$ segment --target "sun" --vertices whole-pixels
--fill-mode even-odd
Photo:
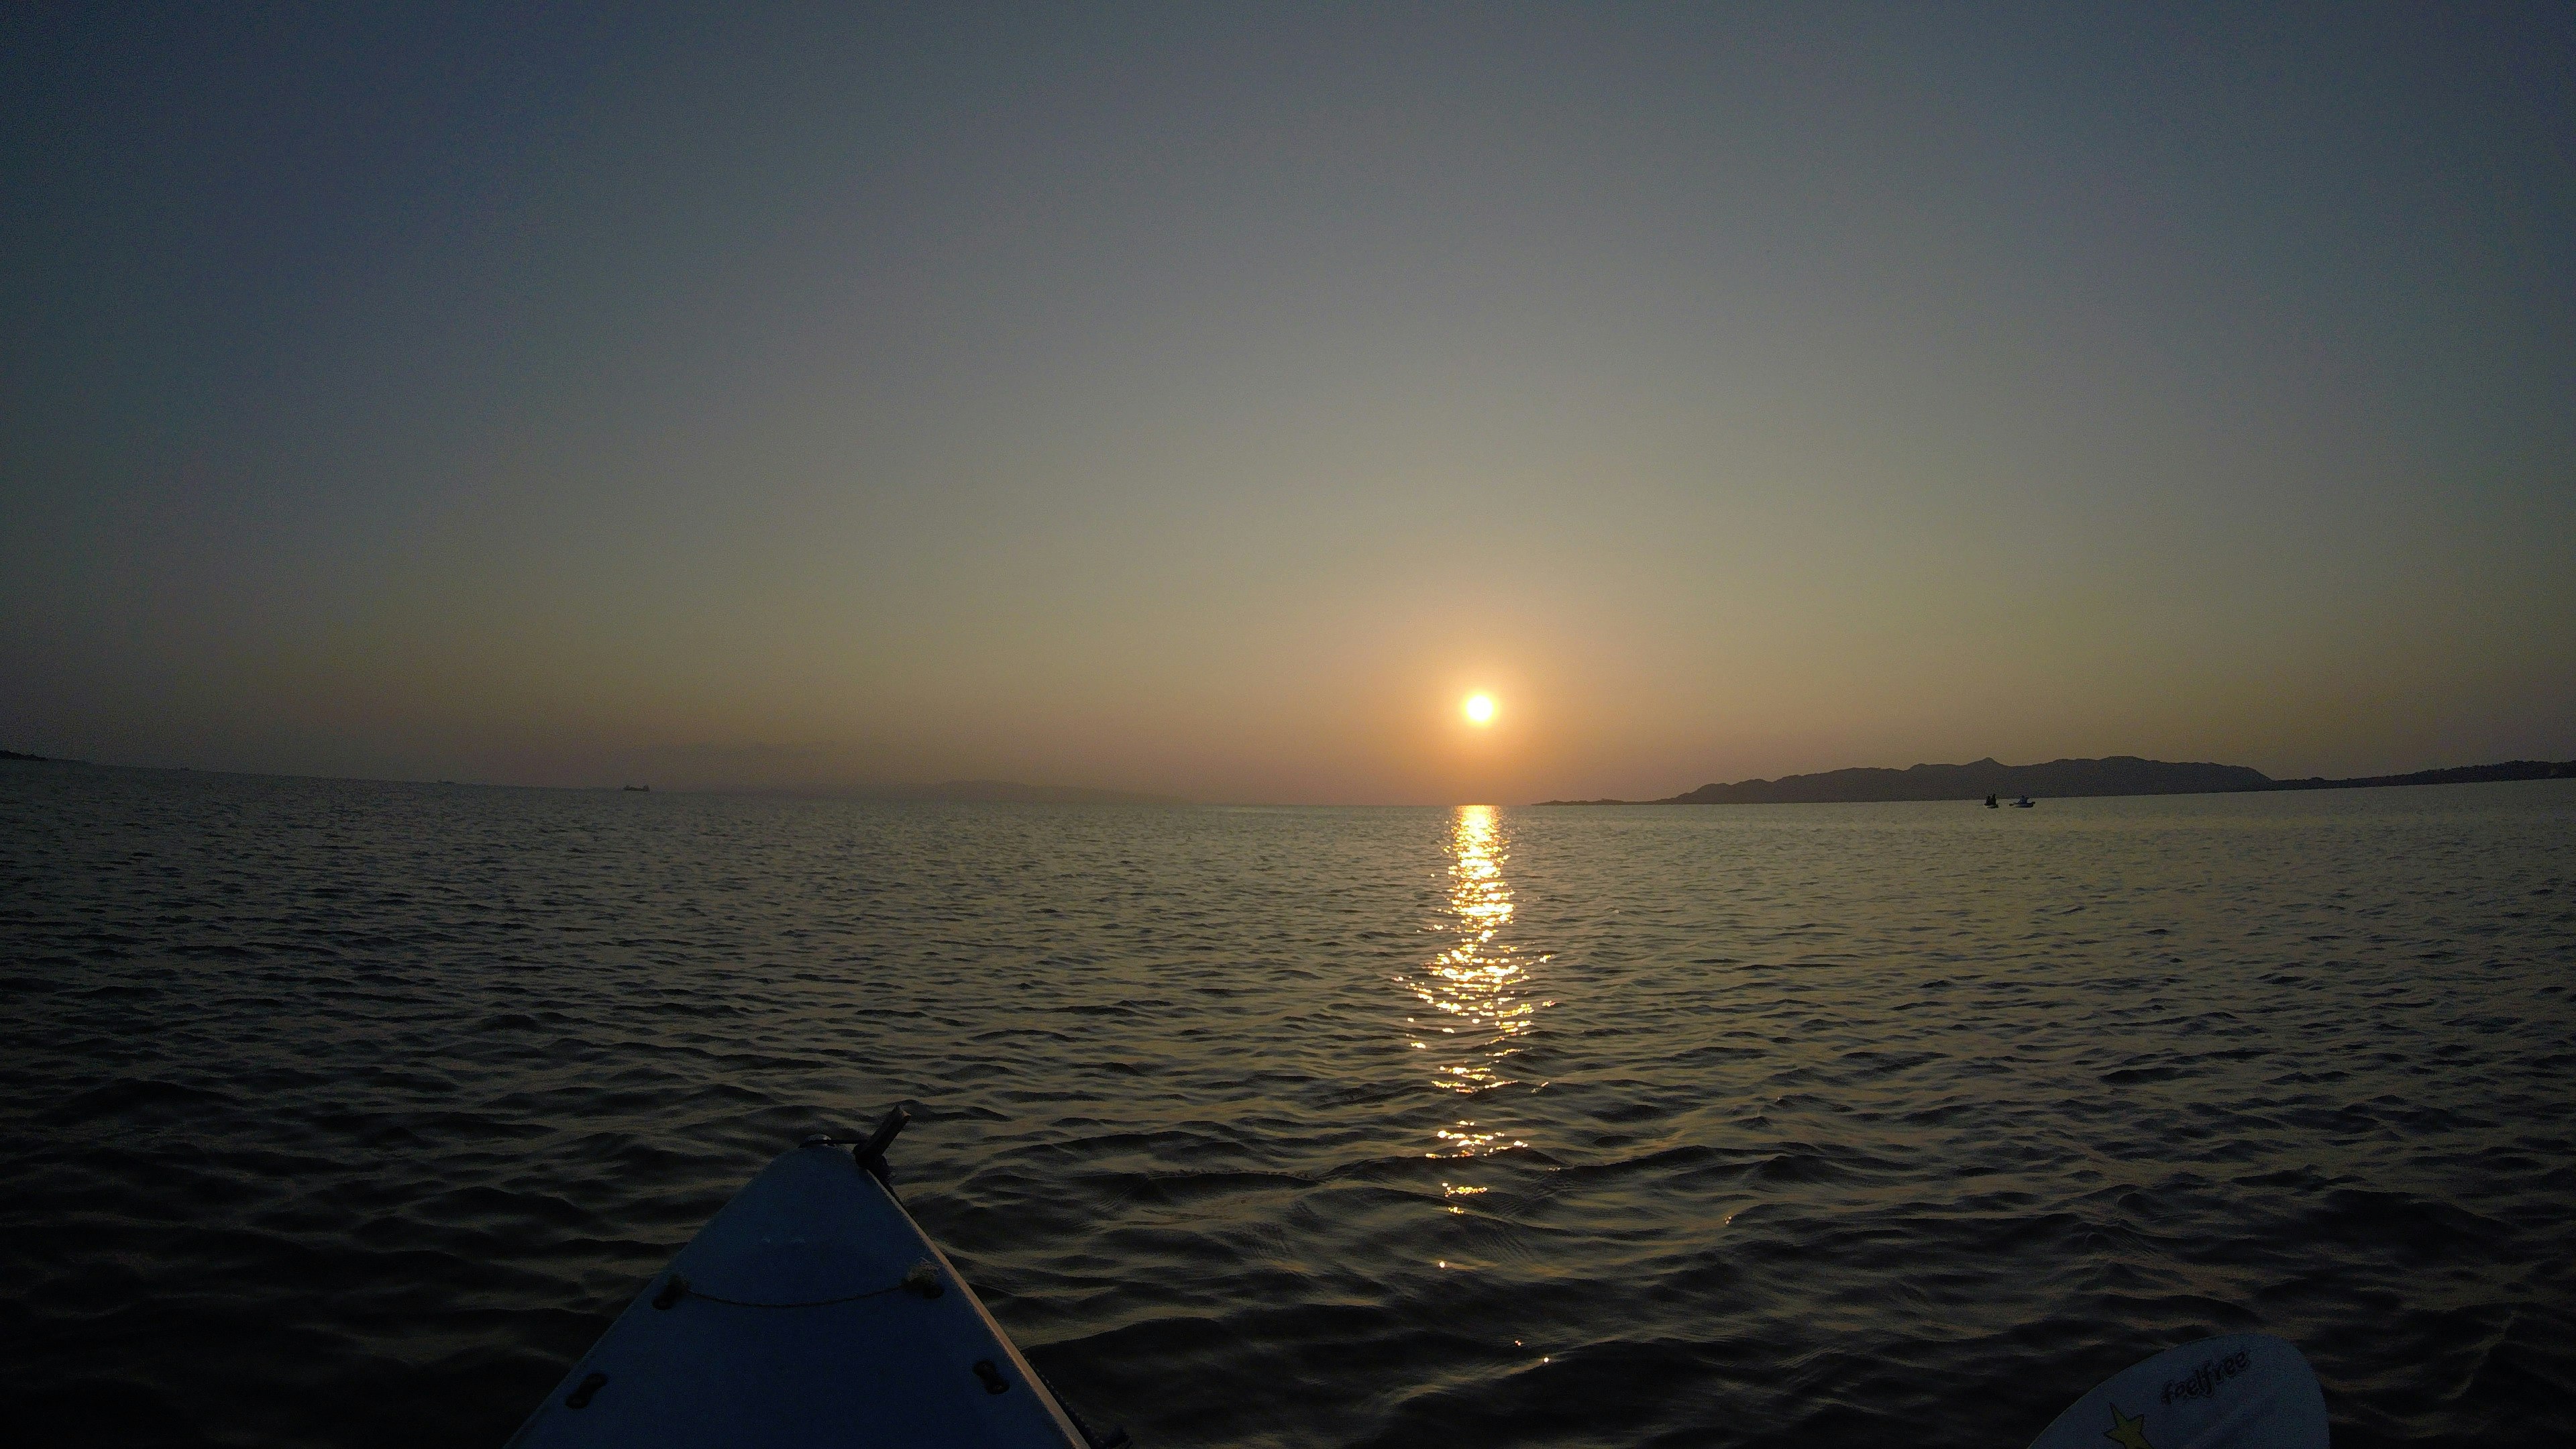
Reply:
[[[1492,722],[1496,714],[1496,704],[1490,695],[1480,692],[1467,697],[1463,704],[1463,711],[1467,719],[1474,725],[1485,726]]]

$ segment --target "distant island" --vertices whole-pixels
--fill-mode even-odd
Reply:
[[[2201,762],[2178,763],[2117,756],[2099,759],[2062,759],[2041,764],[2008,766],[1989,757],[1967,764],[1918,764],[1906,769],[1860,768],[1704,786],[1663,800],[1549,800],[1541,805],[1839,803],[1980,800],[1992,795],[2060,798],[2306,790],[2576,778],[2576,762],[2519,761],[2384,776],[2275,780],[2250,767]]]

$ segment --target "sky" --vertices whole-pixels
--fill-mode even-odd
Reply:
[[[1667,795],[1708,782],[1857,765],[2132,754],[2342,776],[2576,751],[2576,9],[2542,5],[1899,6],[5,7],[0,27],[0,747],[109,762],[328,775],[697,789],[1010,778],[1238,801],[1374,803]]]

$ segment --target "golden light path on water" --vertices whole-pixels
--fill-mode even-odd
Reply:
[[[1462,806],[1455,813],[1448,842],[1448,896],[1444,918],[1428,928],[1445,936],[1448,944],[1405,981],[1419,1001],[1423,1011],[1407,1018],[1413,1049],[1428,1053],[1435,1085],[1468,1098],[1520,1083],[1506,1069],[1541,1008],[1553,1004],[1531,995],[1528,971],[1505,936],[1514,914],[1513,894],[1504,872],[1510,842],[1500,813],[1490,806]],[[1530,1145],[1469,1116],[1437,1131],[1439,1146],[1427,1156],[1473,1156]],[[1482,1192],[1481,1188],[1444,1185],[1451,1197]]]

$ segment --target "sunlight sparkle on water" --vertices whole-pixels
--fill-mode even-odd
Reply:
[[[1465,806],[1458,809],[1449,837],[1449,889],[1444,918],[1429,929],[1445,934],[1450,943],[1406,982],[1422,1004],[1440,1015],[1407,1020],[1416,1033],[1460,1038],[1443,1044],[1431,1079],[1443,1089],[1469,1096],[1518,1083],[1502,1070],[1545,1002],[1528,995],[1527,970],[1500,936],[1514,917],[1512,892],[1503,874],[1508,842],[1497,811],[1491,806]],[[1461,1120],[1437,1133],[1441,1148],[1433,1156],[1476,1156],[1529,1144],[1498,1130],[1480,1130],[1475,1120]],[[1419,1037],[1408,1044],[1416,1049],[1432,1049]]]

